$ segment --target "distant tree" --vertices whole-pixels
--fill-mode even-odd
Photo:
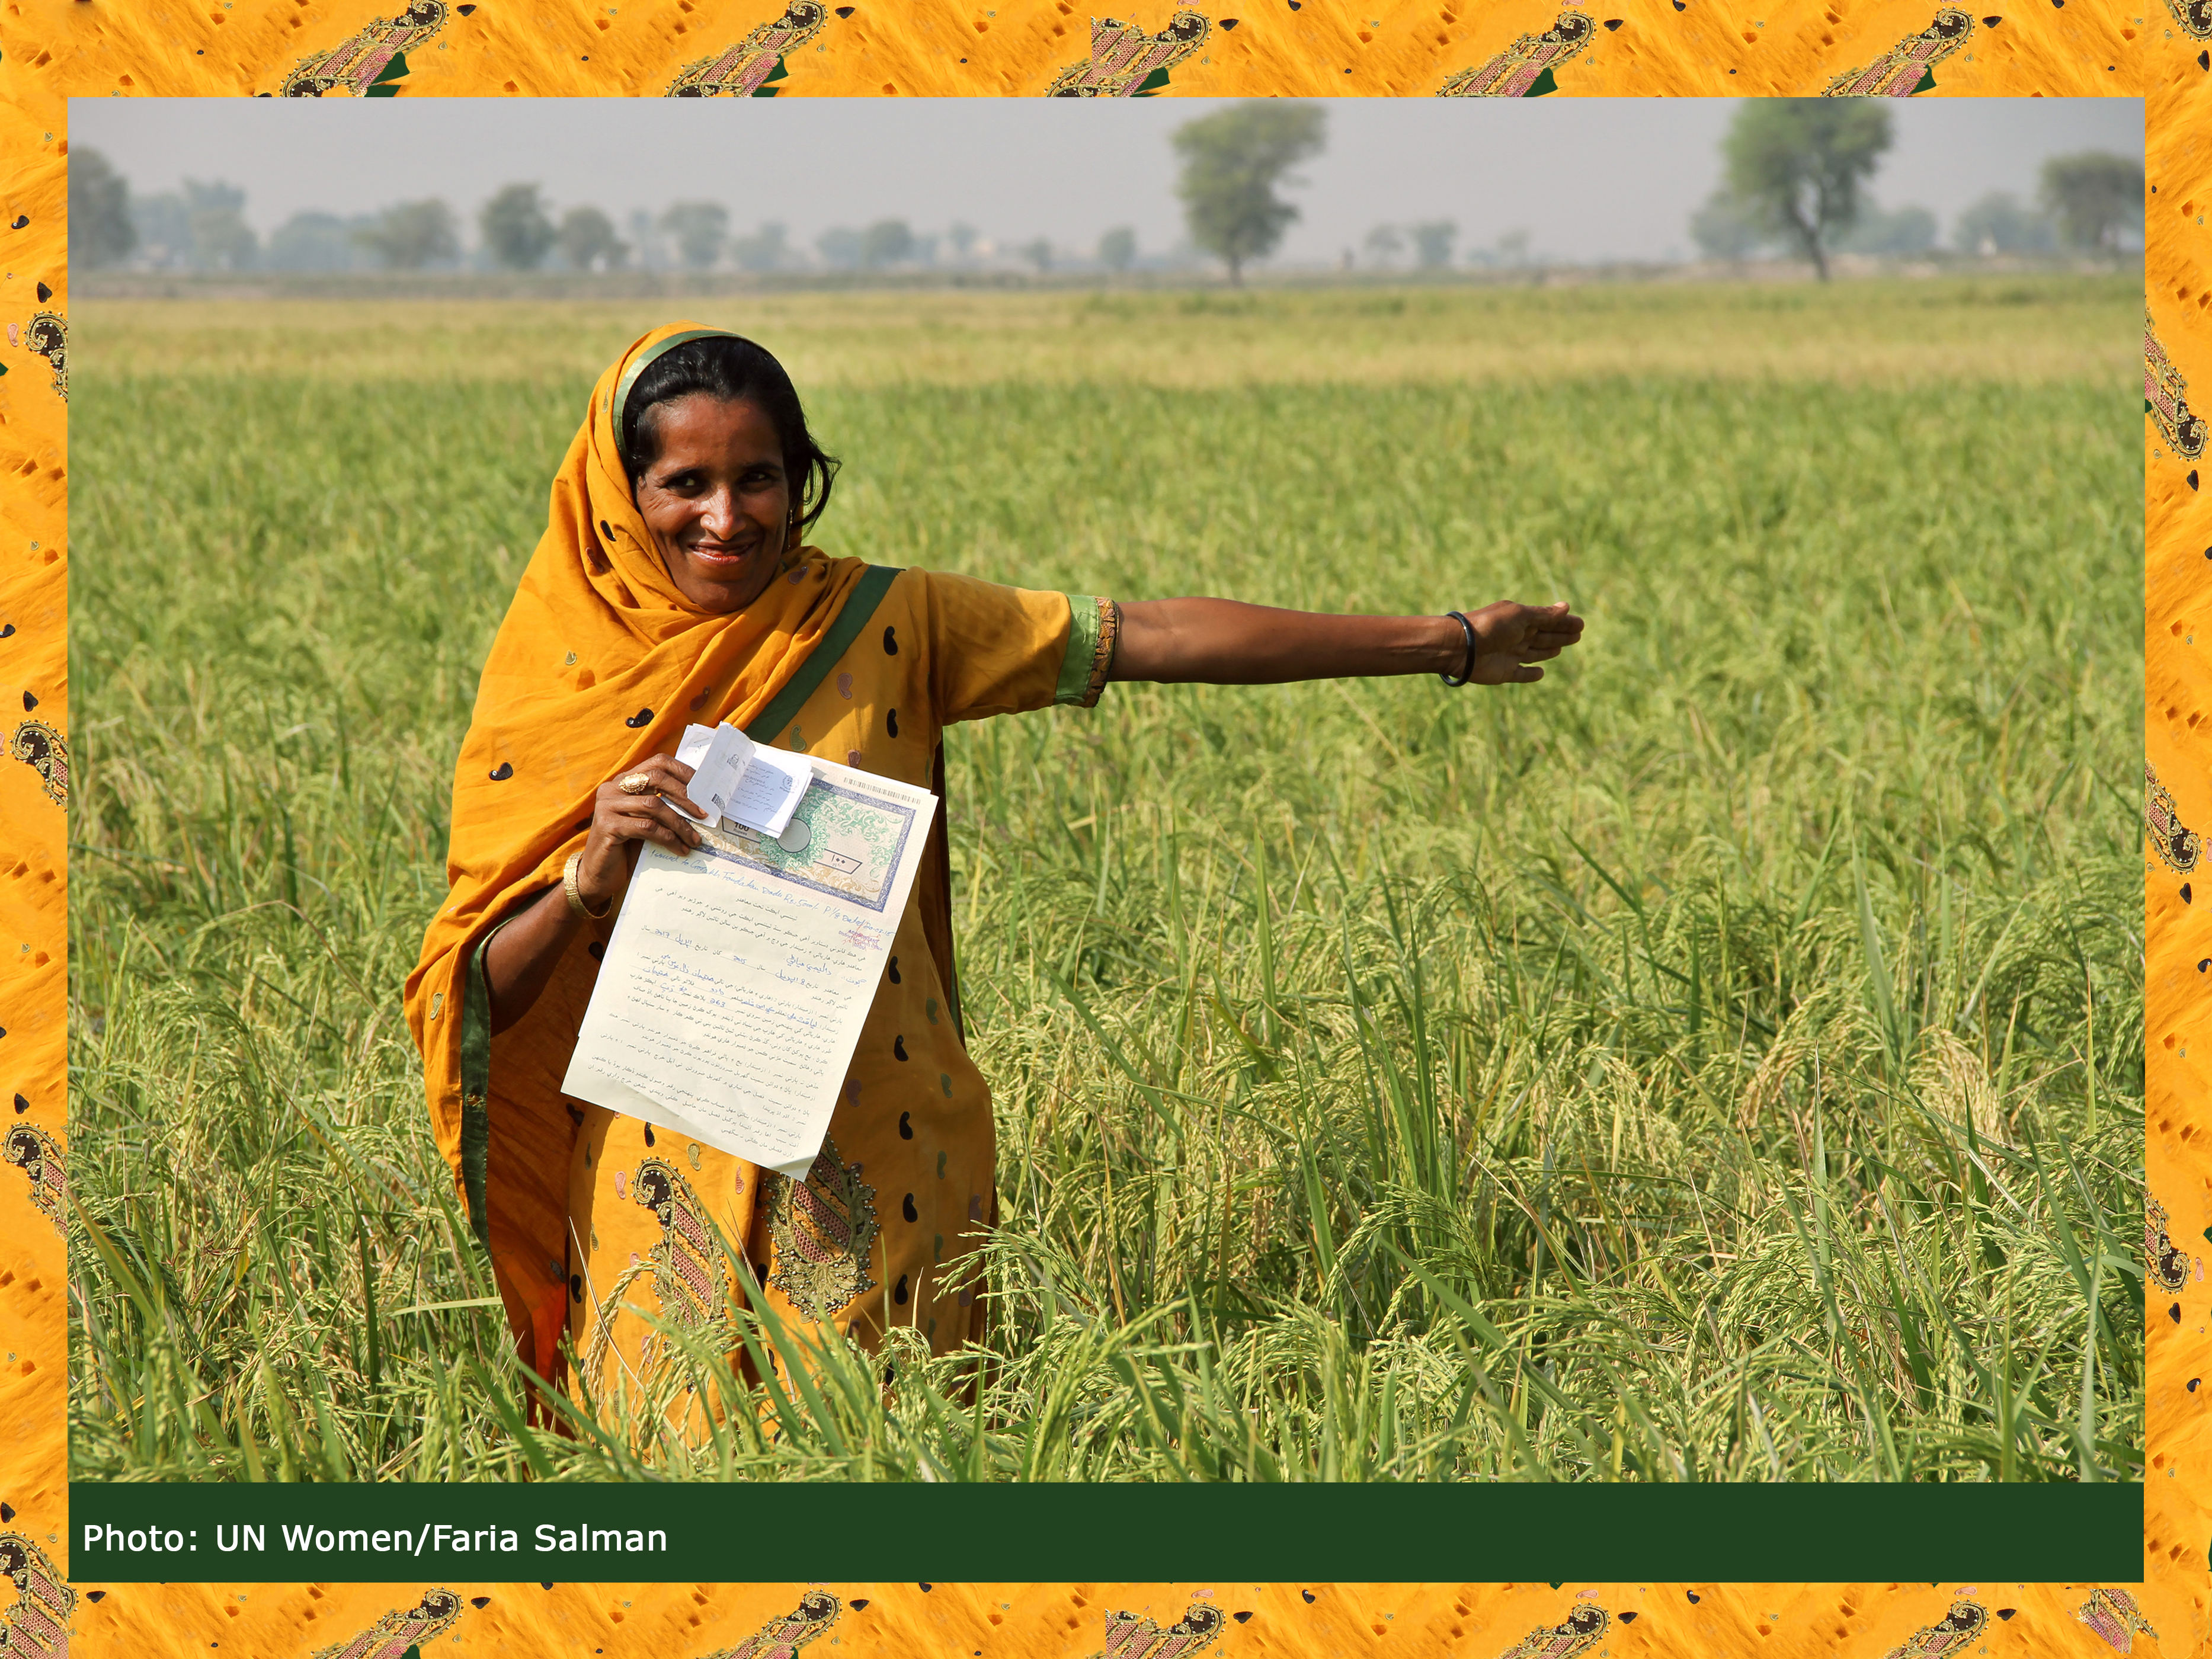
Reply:
[[[71,259],[92,267],[112,264],[127,255],[137,243],[137,235],[131,218],[128,185],[100,151],[79,148],[70,156],[68,170],[69,243]]]
[[[353,269],[362,262],[362,247],[356,234],[376,222],[364,216],[350,222],[327,212],[306,210],[296,213],[270,234],[261,263],[269,269],[295,271],[325,271]]]
[[[128,210],[142,260],[155,268],[181,268],[191,264],[193,253],[191,215],[182,195],[173,191],[131,198]]]
[[[817,236],[815,242],[816,252],[827,264],[842,270],[858,267],[862,257],[864,240],[861,233],[848,227],[833,227]]]
[[[356,230],[354,239],[391,269],[413,270],[456,258],[460,249],[453,214],[444,200],[428,198],[386,208],[371,224]]]
[[[1691,217],[1688,228],[1694,242],[1708,258],[1732,261],[1741,260],[1757,249],[1766,235],[1753,210],[1724,187],[1715,191]]]
[[[1444,220],[1417,223],[1408,228],[1408,234],[1413,245],[1418,266],[1425,270],[1446,269],[1451,262],[1452,246],[1459,232],[1455,222]]]
[[[915,240],[909,226],[904,220],[887,219],[871,223],[861,234],[860,263],[872,269],[902,263],[913,257]]]
[[[1812,260],[1820,281],[1829,280],[1826,249],[1831,238],[1850,228],[1860,210],[1862,188],[1893,139],[1890,112],[1875,99],[1756,99],[1741,101],[1723,145],[1729,190],[1771,234],[1788,238]]]
[[[1838,249],[1870,254],[1910,254],[1923,252],[1936,246],[1939,226],[1934,214],[1923,207],[1908,205],[1888,212],[1872,206],[1863,210],[1850,229],[1836,240]]]
[[[1116,272],[1126,272],[1133,262],[1137,252],[1137,238],[1133,228],[1123,226],[1109,229],[1102,235],[1097,248],[1097,258],[1101,263]]]
[[[660,216],[660,227],[674,240],[679,258],[685,267],[696,270],[710,270],[717,262],[727,236],[728,212],[720,205],[711,202],[692,201],[672,204]]]
[[[1289,177],[1287,169],[1323,149],[1326,118],[1316,105],[1269,100],[1237,104],[1185,124],[1171,136],[1183,167],[1178,187],[1193,242],[1226,264],[1232,284],[1241,284],[1243,264],[1272,252],[1300,210],[1274,194],[1278,184],[1300,182]]]
[[[1982,255],[2050,251],[2057,247],[2057,231],[2048,217],[2025,207],[2009,192],[1996,191],[1986,194],[1960,213],[1954,225],[1953,243],[1961,252]]]
[[[1499,263],[1517,267],[1528,263],[1530,247],[1530,232],[1524,228],[1501,234],[1495,242],[1496,255]]]
[[[2140,161],[2103,151],[2048,158],[2042,167],[2040,195],[2043,206],[2056,222],[2065,240],[2076,248],[2118,254],[2122,232],[2141,227],[2143,218],[2144,171]]]
[[[626,222],[632,243],[637,252],[640,263],[645,269],[657,270],[667,267],[666,252],[653,216],[644,208],[632,210]]]
[[[219,181],[207,185],[188,179],[184,182],[184,196],[189,219],[193,264],[202,270],[234,270],[252,266],[258,250],[258,240],[242,214],[246,194],[242,189]]]
[[[1377,224],[1370,230],[1364,241],[1370,263],[1386,268],[1394,264],[1405,251],[1405,239],[1395,228],[1388,224]]]
[[[630,248],[617,236],[613,223],[605,214],[595,207],[582,204],[570,209],[562,216],[556,236],[565,262],[573,269],[586,271],[604,262],[605,270],[619,270],[626,262]]]
[[[1053,247],[1048,239],[1039,237],[1024,244],[1020,250],[1021,256],[1030,262],[1041,276],[1050,270],[1053,261]]]
[[[945,240],[952,248],[956,259],[962,263],[967,262],[980,234],[975,228],[963,222],[956,222],[949,226],[945,233]]]
[[[539,187],[533,184],[513,184],[502,188],[480,210],[479,224],[485,246],[497,264],[512,270],[536,270],[554,245],[558,233],[539,198]]]
[[[752,234],[734,238],[729,246],[733,260],[741,269],[750,271],[765,271],[779,268],[787,257],[786,227],[778,222],[763,222]]]

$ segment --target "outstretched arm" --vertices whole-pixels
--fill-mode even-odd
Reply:
[[[1110,676],[1113,680],[1175,683],[1268,684],[1321,678],[1432,672],[1460,675],[1467,661],[1467,635],[1452,617],[1346,616],[1280,610],[1219,599],[1184,598],[1124,603]],[[1563,601],[1543,608],[1503,601],[1466,613],[1476,634],[1476,657],[1471,679],[1486,684],[1537,681],[1544,677],[1540,665],[1579,640],[1584,623]]]

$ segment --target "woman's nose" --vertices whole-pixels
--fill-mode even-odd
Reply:
[[[702,514],[702,527],[718,538],[732,534],[737,526],[739,516],[734,491],[726,489],[715,491],[703,499]]]

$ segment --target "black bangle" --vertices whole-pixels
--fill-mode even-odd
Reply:
[[[1456,678],[1440,672],[1438,678],[1445,686],[1455,688],[1463,686],[1471,679],[1477,653],[1477,641],[1475,633],[1469,620],[1460,611],[1453,611],[1444,613],[1460,624],[1466,636],[1467,653],[1461,675]]]

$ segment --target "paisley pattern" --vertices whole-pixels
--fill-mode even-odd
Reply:
[[[787,1659],[827,1631],[842,1610],[842,1604],[836,1596],[820,1590],[806,1591],[793,1612],[769,1620],[758,1632],[734,1647],[717,1650],[704,1659]]]
[[[1579,55],[1594,37],[1595,26],[1589,16],[1578,11],[1563,12],[1552,27],[1539,34],[1523,35],[1481,65],[1451,76],[1437,92],[1439,97],[1507,97],[1542,96],[1557,89],[1554,70]]]
[[[67,322],[60,314],[43,309],[34,313],[23,331],[24,343],[30,351],[46,359],[53,372],[52,390],[65,401],[68,395],[67,356],[66,349]]]
[[[772,1266],[769,1284],[807,1319],[825,1322],[874,1285],[867,1268],[878,1226],[873,1188],[861,1182],[860,1164],[844,1165],[834,1141],[826,1139],[810,1173],[803,1182],[774,1173],[766,1177]]]
[[[765,83],[782,77],[785,55],[813,40],[825,26],[829,12],[817,0],[793,0],[781,17],[753,28],[742,40],[717,55],[686,64],[667,88],[665,95],[672,97],[774,96]]]
[[[15,1532],[0,1533],[0,1574],[4,1574],[16,1592],[17,1601],[0,1616],[0,1651],[58,1659],[67,1654],[69,1622],[77,1602],[77,1592],[64,1582],[38,1544]]]
[[[15,729],[7,749],[11,757],[31,765],[41,777],[47,797],[58,805],[66,805],[69,787],[68,750],[66,741],[56,728],[42,720],[26,720]]]
[[[1948,5],[1939,9],[1928,27],[1902,41],[1866,65],[1834,78],[1823,90],[1823,96],[1878,96],[1905,97],[1934,88],[1933,67],[1965,45],[1976,27],[1971,14]]]
[[[2212,0],[2166,0],[2167,9],[2176,22],[2191,38],[2201,40],[2212,38]]]
[[[398,81],[406,74],[405,50],[424,45],[447,24],[452,14],[446,0],[413,0],[398,17],[376,19],[336,49],[302,58],[281,85],[279,95],[286,97],[319,97],[335,91],[362,97],[394,96]]]
[[[2120,1653],[2130,1652],[2135,1635],[2141,1633],[2154,1642],[2159,1639],[2156,1632],[2142,1615],[2130,1595],[2122,1589],[2100,1587],[2093,1590],[2088,1601],[2077,1611],[2075,1617]]]
[[[313,1659],[402,1659],[409,1651],[446,1632],[460,1617],[463,1608],[462,1597],[448,1589],[428,1589],[415,1607],[388,1612],[352,1639],[320,1650]]]
[[[723,1253],[700,1202],[687,1179],[671,1164],[657,1157],[642,1160],[631,1181],[635,1202],[653,1211],[662,1227],[661,1241],[651,1253],[656,1287],[664,1313],[687,1326],[701,1326],[721,1310],[723,1304]]]
[[[23,1123],[12,1126],[6,1133],[3,1145],[6,1162],[23,1170],[30,1181],[30,1196],[33,1206],[52,1220],[58,1230],[64,1231],[67,1191],[63,1153],[54,1137],[35,1124]]]
[[[2181,824],[2172,796],[2159,780],[2154,769],[2145,764],[2146,793],[2145,823],[2150,840],[2162,862],[2178,873],[2187,874],[2196,866],[2202,852],[2202,836]]]
[[[1564,1620],[1556,1626],[1535,1630],[1500,1656],[1498,1659],[1570,1659],[1589,1651],[1602,1639],[1613,1621],[1607,1610],[1592,1601],[1577,1605]]]
[[[2177,1249],[2171,1241],[2168,1215],[2165,1206],[2154,1198],[2146,1199],[2145,1269],[2151,1281],[2169,1293],[2179,1293],[2189,1282],[2191,1262],[2188,1254]]]
[[[2146,311],[2144,334],[2144,399],[2148,411],[2152,413],[2168,446],[2183,459],[2197,459],[2203,452],[2207,434],[2206,422],[2191,411],[2185,398],[2186,381],[2170,360],[2157,336],[2149,314]]]
[[[1920,1628],[1905,1642],[1892,1649],[1885,1659],[1951,1659],[1967,1651],[1971,1644],[1978,1641],[1990,1621],[1987,1610],[1973,1601],[1962,1597],[1955,1600],[1946,1619],[1934,1625]]]
[[[1110,17],[1091,19],[1091,53],[1088,61],[1066,66],[1055,76],[1045,95],[1068,98],[1151,96],[1168,86],[1170,70],[1200,50],[1210,38],[1213,26],[1204,15],[1186,8],[1176,11],[1165,30],[1149,35],[1140,27]]]
[[[1211,1646],[1224,1626],[1224,1614],[1215,1607],[1201,1602],[1190,1605],[1181,1620],[1164,1631],[1154,1621],[1127,1612],[1115,1611],[1107,1614],[1105,1644],[1091,1659],[1188,1659]]]

